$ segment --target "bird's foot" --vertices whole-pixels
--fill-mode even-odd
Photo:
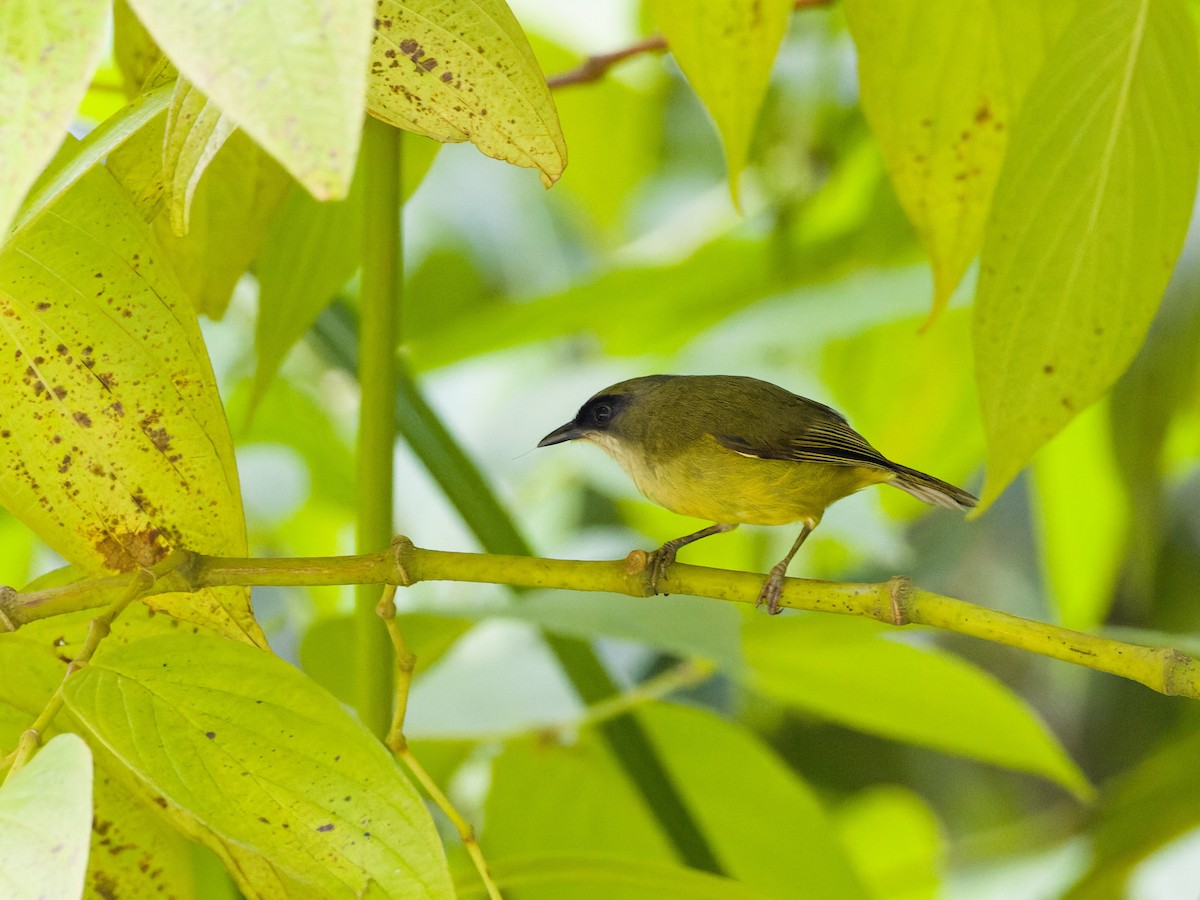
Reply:
[[[650,579],[654,594],[660,593],[658,587],[659,581],[665,577],[670,566],[674,563],[678,547],[673,545],[673,542],[669,542],[649,554]]]
[[[769,615],[778,615],[781,611],[779,601],[786,569],[777,566],[772,569],[757,598],[755,604],[756,608],[766,603]]]

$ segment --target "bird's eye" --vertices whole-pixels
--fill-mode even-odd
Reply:
[[[610,422],[612,415],[612,407],[606,404],[601,404],[593,408],[592,417],[595,423],[601,425],[605,425]]]

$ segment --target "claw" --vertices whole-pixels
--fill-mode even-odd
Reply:
[[[777,615],[782,611],[779,601],[783,583],[784,573],[776,567],[772,569],[761,590],[755,602],[755,609],[765,603],[769,615]]]
[[[676,548],[665,545],[657,550],[650,554],[650,575],[655,595],[659,593],[658,588],[659,581],[665,577],[670,566],[674,563],[676,555]]]

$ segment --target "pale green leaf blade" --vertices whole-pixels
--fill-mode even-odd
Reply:
[[[853,728],[1051,779],[1080,796],[1090,796],[1091,786],[1037,714],[1003,684],[966,662],[943,651],[916,648],[884,636],[884,626],[861,620],[809,615],[782,621],[750,619],[744,630],[749,683],[757,690],[780,701]]]
[[[357,156],[363,114],[371,28],[375,7],[371,0],[261,0],[255,3],[213,4],[204,0],[131,0],[130,4],[153,37],[179,69],[230,118],[320,200],[341,197],[348,191]]]
[[[855,794],[836,809],[835,817],[839,833],[859,872],[874,896],[880,900],[931,900],[939,895],[940,871],[945,852],[940,824],[932,811],[918,795],[905,788],[893,785],[881,785],[868,788]]]
[[[95,767],[94,784],[95,800],[87,878],[87,896],[137,897],[155,890],[182,900],[188,900],[196,894],[191,889],[193,844],[180,832],[170,827],[159,807],[148,799],[131,791],[110,760],[98,756]]]
[[[1061,624],[1074,630],[1091,631],[1103,623],[1114,597],[1130,526],[1130,508],[1113,453],[1108,404],[1101,402],[1084,411],[1041,451],[1034,463],[1035,504],[1044,576]]]
[[[89,572],[124,571],[154,563],[174,549],[229,555],[245,555],[246,536],[231,438],[196,318],[145,223],[105,170],[90,172],[18,235],[0,256],[0,383],[7,401],[0,413],[0,502],[66,559]],[[265,644],[243,588],[225,588],[190,595],[168,594],[152,599],[156,608],[251,642]]]
[[[198,183],[217,153],[233,133],[235,127],[230,119],[187,80],[177,78],[171,104],[168,108],[163,151],[163,178],[171,228],[176,236],[185,236],[189,229],[189,212]]]
[[[1067,28],[1032,87],[1012,131],[1007,158],[996,189],[981,258],[974,333],[980,402],[990,449],[983,504],[991,502],[1054,434],[1109,388],[1140,347],[1180,249],[1191,212],[1200,153],[1200,75],[1194,23],[1180,0],[1108,0],[1086,5]]]
[[[9,0],[0,6],[0,145],[0,235],[4,235],[24,196],[59,147],[106,46],[105,24],[109,3],[104,0],[65,0],[49,4],[39,0]]]
[[[485,155],[539,171],[547,188],[560,177],[566,164],[566,144],[544,76],[525,35],[504,0],[408,0],[380,0],[372,52],[367,101],[368,112],[387,123],[444,142],[471,141]]]
[[[866,895],[816,794],[746,729],[700,709],[654,704],[638,712],[685,799],[729,875],[769,896],[789,896],[797,882],[811,886],[812,897],[857,898]],[[485,815],[489,851],[498,859],[551,855],[600,854],[659,864],[675,859],[658,828],[596,736],[590,732],[570,747],[549,745],[542,741],[511,741],[496,762]],[[562,886],[529,896],[577,900],[598,896],[595,884],[575,884],[569,894]],[[746,839],[755,834],[774,835],[770,841]],[[598,886],[612,890],[616,886],[606,878]]]
[[[0,787],[0,895],[14,898],[81,897],[87,865],[92,816],[92,757],[84,741],[75,735],[63,734],[54,738]]]
[[[372,880],[394,897],[452,897],[452,890],[443,849],[421,798],[382,745],[341,707],[336,699],[279,658],[233,641],[171,633],[110,649],[104,644],[92,663],[67,682],[64,693],[67,706],[95,740],[131,769],[133,774],[209,832],[288,877],[307,883],[321,896],[341,896],[365,890]]]
[[[1040,63],[1044,50],[1031,36],[1040,0],[1012,0],[1000,4],[987,0],[947,3],[907,0],[880,3],[869,0],[848,0],[844,7],[857,50],[861,105],[882,152],[895,190],[931,261],[934,278],[933,316],[941,313],[982,243],[984,225],[1005,151],[1009,128],[1024,85],[1011,83]]]
[[[686,78],[716,124],[724,147],[731,191],[736,204],[738,196],[738,178],[746,163],[757,118],[767,91],[774,61],[788,24],[793,5],[789,0],[704,0],[649,0],[648,8]]]
[[[730,879],[671,863],[607,856],[581,855],[532,856],[514,859],[489,860],[489,867],[498,887],[503,893],[524,898],[561,898],[607,900],[641,900],[652,897],[658,900],[768,900],[776,896]],[[457,896],[462,900],[487,897],[486,891],[475,869],[470,869],[456,879]]]
[[[106,120],[79,142],[70,142],[59,153],[30,193],[13,223],[14,232],[27,227],[94,166],[148,126],[168,106],[174,86],[167,84],[140,95],[118,113]]]
[[[292,190],[284,198],[278,220],[267,236],[255,272],[259,285],[259,312],[255,327],[256,372],[251,407],[255,407],[270,385],[286,355],[359,268],[363,243],[362,180],[356,178],[347,199],[332,203],[319,203],[300,191]]]

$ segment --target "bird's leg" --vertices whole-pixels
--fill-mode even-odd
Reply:
[[[772,568],[767,579],[760,592],[755,604],[756,608],[766,602],[769,614],[775,615],[781,612],[779,600],[784,578],[791,561],[805,540],[817,525],[817,520],[812,518],[804,519],[802,529],[792,547],[783,559]]]
[[[651,577],[657,594],[657,585],[675,559],[678,551],[684,546],[706,537],[734,530],[738,524],[715,524],[696,532],[668,541],[651,554]]]

